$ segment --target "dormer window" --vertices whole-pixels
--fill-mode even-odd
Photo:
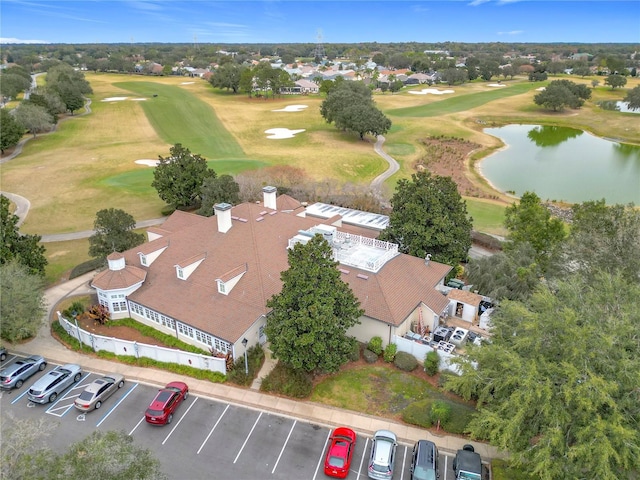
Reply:
[[[179,267],[176,267],[177,274],[178,278],[183,279],[184,279],[184,272],[182,268],[178,266]]]
[[[143,254],[141,254],[140,257],[140,261],[143,266],[148,266],[148,263],[147,256]]]
[[[226,295],[226,293],[227,295],[225,282],[224,282],[221,280],[217,280],[218,290],[219,293],[224,294]]]

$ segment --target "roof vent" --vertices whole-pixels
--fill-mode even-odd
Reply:
[[[368,275],[362,274],[357,274],[357,278],[364,279],[362,280],[367,280],[369,278]]]

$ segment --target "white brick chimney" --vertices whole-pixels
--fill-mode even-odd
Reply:
[[[222,203],[214,205],[214,212],[217,219],[218,227],[218,231],[222,233],[226,233],[232,226],[231,215],[231,205],[227,203]]]
[[[264,206],[273,210],[277,210],[276,203],[276,195],[277,189],[273,186],[265,186],[262,190],[263,192]]]

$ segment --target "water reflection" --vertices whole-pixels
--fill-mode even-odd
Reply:
[[[599,107],[605,110],[616,111],[626,113],[633,113],[640,114],[640,109],[632,110],[634,109],[629,108],[629,103],[627,102],[609,100],[611,101],[602,101],[598,103]]]
[[[626,204],[630,202],[640,205],[640,147],[600,138],[577,129],[531,125],[509,125],[504,127],[483,129],[485,133],[501,138],[508,148],[496,152],[482,161],[480,167],[482,174],[499,190],[505,192],[511,191],[520,196],[526,191],[534,191],[541,199],[560,200],[574,203],[605,198],[607,204]]]
[[[549,126],[536,126],[528,132],[527,137],[539,147],[547,147],[556,146],[570,139],[580,136],[583,132],[579,130],[565,127]]]

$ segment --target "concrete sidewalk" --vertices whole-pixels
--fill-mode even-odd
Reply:
[[[213,398],[223,402],[301,419],[317,424],[332,427],[344,425],[354,429],[358,433],[370,436],[378,429],[387,429],[395,432],[401,443],[412,444],[421,438],[433,441],[443,451],[454,452],[466,443],[470,443],[468,439],[447,435],[434,435],[423,429],[382,418],[327,406],[308,401],[295,400],[261,393],[257,390],[266,369],[271,368],[274,362],[269,358],[251,388],[242,388],[225,384],[218,384],[179,375],[156,369],[136,367],[94,357],[69,350],[51,337],[49,324],[47,320],[33,340],[20,345],[9,347],[10,351],[26,355],[39,354],[53,364],[78,363],[86,370],[99,373],[115,372],[123,374],[127,379],[150,385],[159,386],[165,385],[168,381],[179,380],[188,384],[191,392],[197,395]],[[89,285],[94,275],[93,272],[52,287],[45,292],[49,320],[54,312],[57,303],[64,298],[93,292]],[[506,456],[491,446],[478,442],[472,442],[478,453],[486,460]]]

